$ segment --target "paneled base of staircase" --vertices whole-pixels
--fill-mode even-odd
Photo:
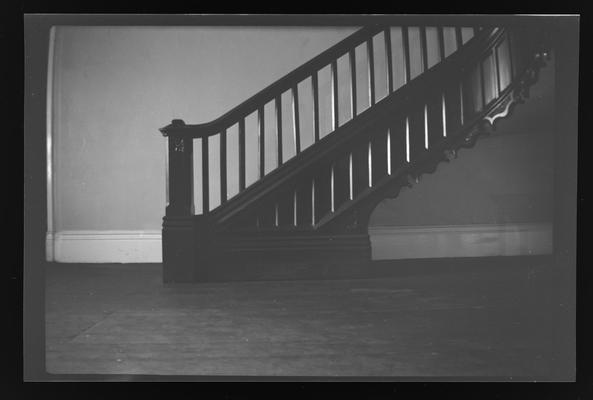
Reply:
[[[466,257],[455,258],[408,259],[396,260],[381,260],[354,262],[343,262],[331,261],[327,263],[316,262],[270,263],[234,264],[218,265],[208,278],[209,282],[240,281],[270,281],[293,280],[329,280],[352,279],[366,279],[413,276],[417,275],[462,272],[472,274],[482,270],[505,270],[537,265],[543,262],[549,262],[551,257],[547,255],[533,255],[529,256]]]
[[[219,237],[211,249],[216,256],[210,259],[208,263],[197,263],[195,273],[196,281],[278,280],[307,279],[327,279],[354,276],[368,269],[371,262],[371,248],[369,235],[305,235],[297,233],[289,233],[270,235],[254,234]]]
[[[371,263],[370,260],[342,260],[328,258],[324,260],[314,261],[303,258],[300,260],[272,262],[274,261],[258,262],[251,261],[223,262],[214,264],[214,269],[209,271],[202,281],[255,281],[278,280],[303,280],[344,279],[356,277],[362,277],[368,274]]]
[[[427,271],[438,272],[453,258],[400,259],[396,260],[371,261],[371,242],[368,234],[359,233],[333,234],[308,231],[286,230],[208,234],[198,218],[166,218],[163,228],[163,254],[169,254],[164,259],[164,284],[234,281],[353,279],[376,278]],[[475,266],[475,260],[494,268],[505,267],[513,257],[463,257],[454,265],[463,265],[467,259]],[[535,259],[530,256],[526,260]]]

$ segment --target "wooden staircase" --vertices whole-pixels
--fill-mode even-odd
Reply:
[[[163,224],[164,282],[190,282],[226,279],[273,279],[277,270],[294,271],[294,276],[331,276],[333,271],[351,268],[365,269],[372,258],[367,224],[373,210],[382,199],[396,197],[402,187],[413,185],[424,173],[433,173],[439,163],[453,159],[460,147],[472,147],[480,134],[494,131],[498,119],[509,115],[514,106],[529,97],[529,87],[535,83],[549,53],[547,36],[541,30],[524,27],[472,27],[473,36],[464,43],[461,26],[448,27],[404,26],[395,28],[401,33],[401,57],[393,53],[392,34],[394,27],[375,25],[364,27],[215,120],[205,124],[189,125],[178,119],[160,130],[169,139],[169,202]],[[246,118],[257,116],[258,179],[250,185],[246,185]],[[322,137],[320,130],[319,71],[327,67],[331,70],[331,132]],[[299,89],[305,84],[311,87],[314,144],[301,150],[301,122],[303,110],[299,102]],[[221,204],[210,208],[210,180],[209,143],[216,135],[219,144]],[[238,169],[239,193],[231,197],[227,192],[228,165],[233,156],[228,154],[226,143],[232,127],[238,134]],[[350,119],[344,122],[339,115],[338,60],[348,60],[349,70]],[[357,97],[364,95],[357,88],[357,48],[366,48],[369,107],[362,111],[357,110]],[[202,152],[196,159],[201,164],[203,214],[194,215],[193,140],[200,140]],[[375,89],[375,43],[384,44],[386,69],[387,95],[378,101]],[[265,110],[274,109],[277,148],[265,148]],[[412,30],[418,37],[421,73],[412,77],[413,61],[410,37]],[[283,95],[289,94],[292,101],[292,132],[284,132]],[[283,162],[283,140],[290,133],[295,140],[295,156]],[[265,174],[265,154],[270,151],[277,152],[277,167]],[[404,84],[395,90],[394,62],[402,62]],[[446,53],[447,34],[453,34],[456,46],[453,52]],[[429,50],[437,53],[439,62],[429,66]],[[429,41],[437,46],[429,49]]]

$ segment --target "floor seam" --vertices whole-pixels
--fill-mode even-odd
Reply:
[[[117,312],[118,311],[110,311],[109,313],[103,316],[100,320],[85,328],[80,332],[68,338],[68,343],[72,343],[76,338],[84,334],[90,330],[94,328],[104,321],[109,317]]]

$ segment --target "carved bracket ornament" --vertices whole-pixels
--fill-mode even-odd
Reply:
[[[458,158],[458,154],[457,150],[453,148],[454,149],[447,149],[444,151],[444,155],[446,159],[446,161],[451,161]]]
[[[504,97],[497,107],[496,107],[485,116],[484,119],[494,131],[496,128],[495,122],[510,115],[517,104],[523,104],[530,95],[529,91],[531,86],[537,82],[539,78],[539,70],[546,65],[546,61],[550,59],[550,54],[548,50],[540,50],[533,55],[532,61],[529,67],[520,78],[515,88]]]
[[[175,139],[174,137],[174,141],[173,143],[175,152],[184,152],[184,140],[185,139],[176,137]]]
[[[172,132],[177,128],[184,127],[185,125],[184,121],[180,119],[174,119],[168,126],[158,129],[164,137],[169,137],[169,140],[173,140],[173,152],[179,152],[183,153],[185,149],[184,146],[184,138],[177,136]]]
[[[511,110],[511,107],[517,104],[525,102],[522,96],[517,95],[516,91],[513,91],[508,94],[494,110],[484,117],[485,121],[487,121],[494,130],[495,128],[495,121],[501,118],[503,118],[509,115]]]

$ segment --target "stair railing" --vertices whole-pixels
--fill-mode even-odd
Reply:
[[[302,156],[266,177],[261,185],[245,192],[234,205],[223,206],[213,212],[212,216],[219,230],[225,230],[228,222],[233,221],[232,231],[252,230],[257,227],[261,230],[317,230],[378,189],[387,180],[393,179],[404,170],[415,166],[431,150],[447,138],[447,128],[451,137],[458,132],[463,124],[460,118],[463,109],[459,99],[463,97],[460,82],[467,74],[466,69],[471,70],[484,57],[492,54],[493,46],[501,42],[502,30],[485,29],[465,44],[463,50],[441,58],[430,72],[427,63],[423,63],[421,71],[414,79],[410,79],[391,96],[387,96],[373,107],[367,109],[340,127],[339,134],[327,136],[316,146],[306,150]],[[466,120],[474,116],[474,110],[468,107],[474,103],[466,103]],[[356,230],[365,230],[366,226],[358,226]],[[475,89],[471,87],[465,89],[469,93]],[[270,215],[274,207],[277,215]],[[236,218],[241,214],[246,218]],[[276,198],[279,193],[283,196]]]
[[[340,126],[338,90],[338,58],[348,54],[350,73],[351,119],[358,115],[357,99],[360,95],[357,90],[356,51],[357,46],[366,44],[369,108],[376,104],[374,53],[373,38],[380,33],[385,44],[388,95],[394,91],[393,63],[390,26],[373,25],[362,28],[270,85],[220,117],[208,123],[189,125],[178,119],[159,131],[168,138],[169,180],[169,201],[165,214],[170,217],[194,215],[193,139],[201,140],[202,214],[206,215],[214,210],[210,205],[210,179],[209,142],[216,134],[219,138],[220,204],[217,208],[222,211],[230,199],[227,178],[227,131],[232,127],[238,128],[238,192],[234,197],[245,192],[248,187],[246,180],[246,119],[253,114],[257,115],[258,181],[266,177],[265,166],[266,151],[275,151],[277,162],[274,172],[284,165],[294,160],[283,160],[283,132],[282,97],[287,91],[291,95],[294,147],[295,157],[301,153],[301,134],[299,112],[299,84],[310,79],[313,99],[314,144],[325,138],[320,135],[319,72],[329,66],[331,73],[331,133]],[[420,37],[422,71],[428,70],[428,59],[426,26],[413,27],[401,26],[403,49],[404,85],[411,81],[411,55],[409,29],[418,29]],[[274,102],[277,149],[267,149],[265,145],[265,105]],[[440,61],[445,58],[444,26],[437,26]],[[463,45],[462,29],[458,26],[453,28],[458,49]],[[472,28],[475,35],[480,28]]]
[[[232,202],[213,211],[212,218],[217,230],[226,230],[230,221],[232,231],[318,230],[356,208],[370,197],[381,199],[385,197],[382,193],[398,186],[388,183],[398,180],[417,180],[421,174],[432,168],[456,148],[474,142],[465,135],[485,121],[492,123],[510,104],[515,92],[520,86],[530,57],[537,52],[530,43],[530,35],[515,28],[509,29],[484,29],[457,52],[428,71],[426,66],[418,77],[378,103],[342,125],[338,134],[326,137],[316,146],[306,149],[304,153],[264,178],[262,184],[248,189]],[[351,228],[361,232],[366,231],[365,218],[355,217],[359,220],[356,227],[333,229],[342,232]]]

